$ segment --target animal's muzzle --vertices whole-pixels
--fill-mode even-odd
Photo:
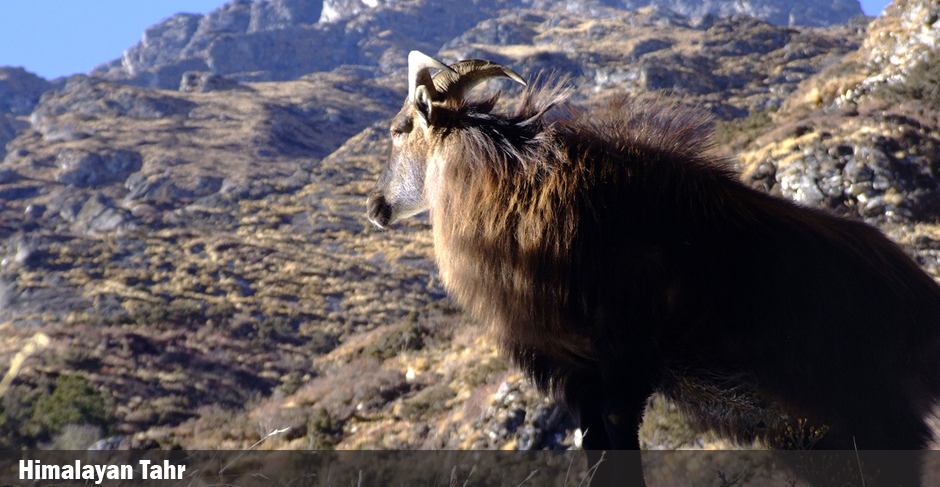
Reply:
[[[391,223],[392,217],[392,207],[383,195],[373,193],[375,194],[370,194],[367,200],[367,214],[370,221],[379,228],[385,228]]]

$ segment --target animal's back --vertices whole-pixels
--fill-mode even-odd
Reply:
[[[873,227],[764,194],[742,185],[722,161],[708,155],[701,119],[673,107],[642,104],[637,107],[615,106],[589,123],[571,122],[569,150],[571,163],[592,166],[592,178],[581,190],[579,229],[573,254],[579,258],[578,292],[589,298],[584,319],[597,323],[593,342],[612,343],[612,349],[636,353],[636,343],[643,343],[660,367],[656,381],[692,370],[723,379],[734,378],[792,416],[829,429],[827,447],[853,448],[848,439],[857,435],[859,448],[922,448],[930,436],[922,420],[940,395],[940,286],[894,243]],[[702,422],[715,425],[714,417]],[[725,382],[714,389],[731,387]]]

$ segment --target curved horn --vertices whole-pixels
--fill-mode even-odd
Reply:
[[[415,50],[410,52],[408,58],[408,64],[409,74],[408,78],[409,88],[409,100],[414,100],[414,94],[417,87],[420,83],[430,88],[434,86],[429,73],[430,68],[437,68],[443,73],[448,73],[455,77],[459,77],[456,71],[450,67],[433,58]]]
[[[446,97],[461,98],[469,89],[490,78],[506,77],[525,86],[526,82],[521,76],[505,66],[487,60],[465,60],[452,65],[452,69],[437,73],[433,78],[433,83],[436,91]]]

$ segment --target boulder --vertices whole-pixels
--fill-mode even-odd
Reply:
[[[76,232],[93,234],[113,232],[134,227],[133,217],[126,209],[115,207],[110,199],[99,193],[94,193],[82,206],[72,225],[72,230]]]
[[[136,203],[163,204],[177,205],[193,199],[210,195],[221,190],[223,178],[208,176],[198,176],[185,179],[175,178],[168,172],[149,174],[138,172],[127,178],[125,185],[128,192],[124,199],[125,206]]]
[[[66,148],[59,151],[56,158],[55,163],[59,170],[55,176],[55,180],[60,183],[76,187],[97,187],[111,183],[124,181],[129,175],[139,170],[142,164],[142,159],[139,153],[127,150],[108,150],[101,152],[88,152],[83,150]]]

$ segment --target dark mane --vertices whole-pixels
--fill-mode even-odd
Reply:
[[[553,79],[545,83],[535,82],[525,90],[514,112],[508,115],[491,113],[498,100],[499,93],[481,101],[459,100],[450,101],[445,105],[446,111],[441,117],[440,126],[452,128],[470,149],[472,154],[485,154],[485,157],[475,158],[465,161],[478,171],[490,171],[493,178],[501,178],[514,171],[526,173],[551,170],[551,161],[540,156],[541,145],[552,136],[545,131],[552,131],[551,122],[546,120],[546,114],[558,105],[564,104],[572,91],[561,81]]]

